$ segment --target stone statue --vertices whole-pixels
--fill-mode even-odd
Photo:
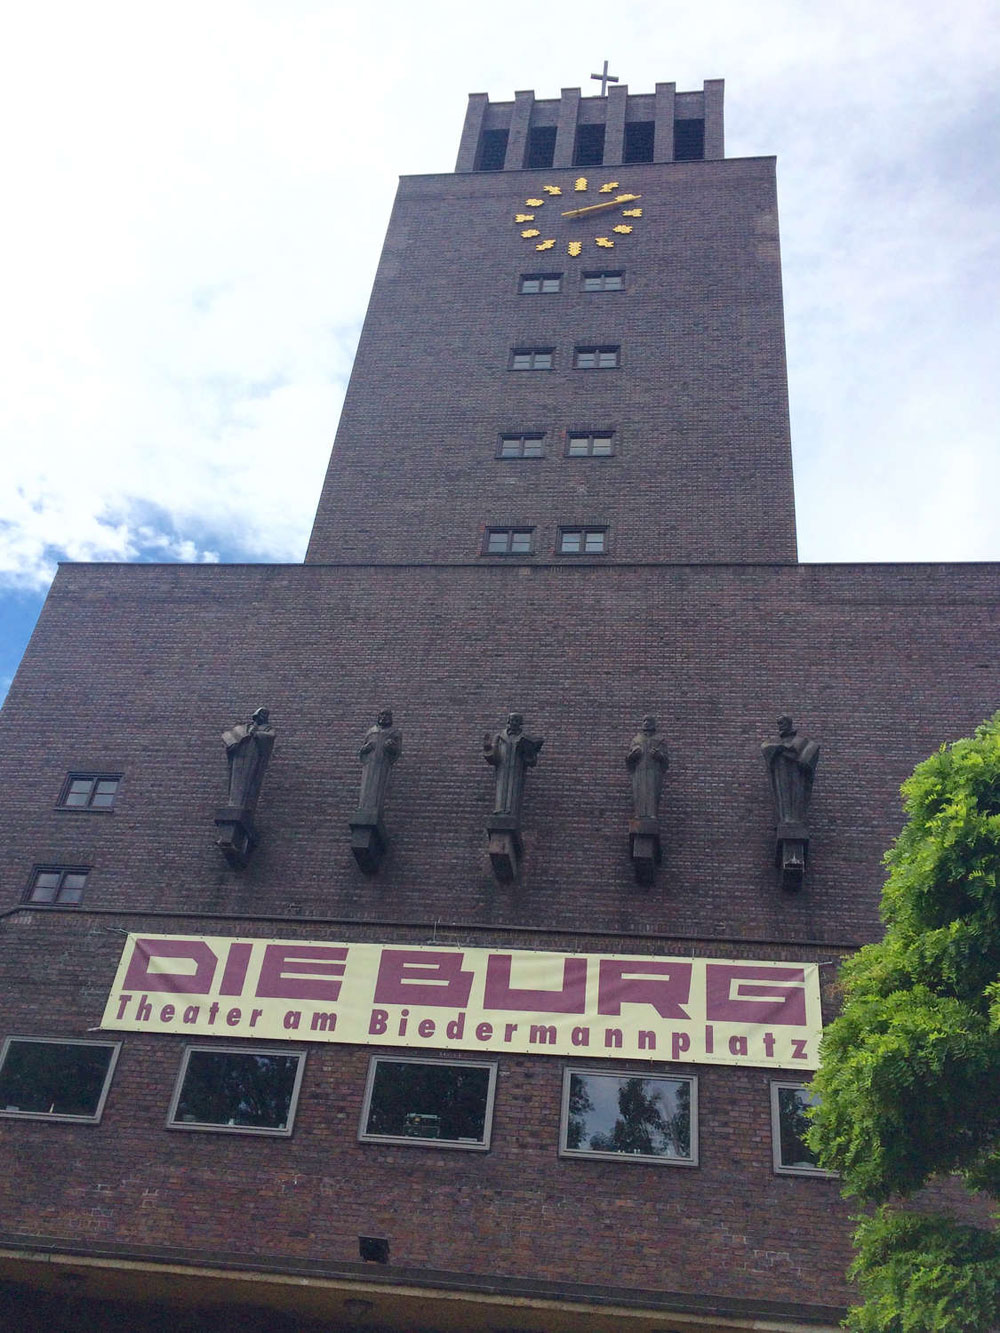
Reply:
[[[523,849],[520,836],[520,823],[526,770],[536,765],[545,738],[528,736],[523,730],[522,714],[511,712],[503,731],[493,735],[486,733],[483,744],[484,760],[496,770],[494,811],[487,824],[491,862],[498,879],[507,882],[515,877]]]
[[[657,736],[657,725],[654,717],[648,715],[643,718],[640,731],[632,738],[625,762],[631,774],[635,819],[657,819],[664,773],[668,766],[668,755],[666,746]]]
[[[362,765],[362,775],[358,807],[359,812],[373,813],[378,819],[381,815],[392,767],[400,755],[402,747],[402,732],[393,725],[393,715],[391,709],[382,709],[377,716],[376,723],[367,731],[359,752],[359,759]]]
[[[393,715],[391,709],[381,709],[375,723],[366,733],[358,754],[362,769],[358,809],[350,823],[352,851],[362,873],[375,874],[388,845],[388,836],[382,823],[382,812],[392,768],[402,751],[402,731],[393,725]]]
[[[631,774],[634,814],[629,824],[630,853],[637,882],[646,885],[653,883],[655,867],[660,864],[662,857],[658,821],[658,814],[664,774],[668,766],[668,755],[666,746],[657,736],[656,718],[648,715],[643,718],[640,729],[632,739],[624,761]]]
[[[798,735],[790,716],[784,715],[778,719],[779,740],[762,744],[762,750],[768,769],[777,822],[775,860],[782,872],[782,886],[793,890],[802,887],[809,838],[807,819],[814,775],[820,753],[818,744]]]
[[[235,725],[221,733],[227,756],[229,785],[227,806],[216,812],[215,823],[220,832],[218,844],[230,865],[239,869],[245,866],[258,841],[258,837],[253,818],[267,766],[275,743],[276,734],[269,722],[269,709],[262,707],[256,710],[248,723]]]

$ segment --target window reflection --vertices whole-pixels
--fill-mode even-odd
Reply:
[[[489,1120],[495,1067],[461,1062],[423,1062],[375,1058],[369,1082],[369,1092],[363,1120],[362,1138],[389,1138],[469,1146],[488,1146]]]
[[[190,1048],[182,1072],[175,1106],[170,1118],[171,1123],[183,1127],[211,1126],[215,1127],[290,1133],[292,1112],[302,1057],[292,1054]]]
[[[684,1078],[624,1076],[569,1071],[564,1122],[564,1151],[600,1155],[622,1155],[650,1159],[694,1163],[692,1080]]]

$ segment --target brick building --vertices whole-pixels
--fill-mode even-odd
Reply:
[[[455,173],[402,178],[305,564],[298,566],[62,566],[3,712],[0,994],[1,1312],[21,1327],[576,1330],[831,1330],[847,1305],[848,1208],[797,1138],[820,995],[828,1017],[835,961],[876,934],[881,854],[899,827],[898,783],[941,740],[968,733],[997,703],[997,567],[971,565],[799,565],[796,556],[773,159],[725,159],[720,80],[698,92],[654,94],[470,100]],[[786,711],[820,744],[804,882],[793,892],[775,867],[775,810],[761,749]],[[264,703],[277,736],[255,815],[256,848],[240,869],[216,845],[228,774],[219,735]],[[488,853],[497,787],[482,746],[514,709],[545,745],[526,778],[511,879]],[[387,705],[404,739],[381,814],[386,847],[376,868],[352,854],[364,734]],[[670,751],[659,810],[660,865],[632,862],[633,795],[624,755],[646,713]]]

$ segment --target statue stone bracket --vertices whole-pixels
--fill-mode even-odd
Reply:
[[[394,725],[391,709],[383,709],[378,713],[375,724],[367,731],[358,754],[362,769],[358,808],[350,822],[352,852],[361,871],[367,875],[375,875],[390,842],[382,820],[382,813],[392,768],[402,751],[402,731]]]
[[[803,884],[810,838],[807,820],[813,780],[820,753],[819,744],[798,735],[790,716],[784,715],[778,719],[779,741],[762,744],[762,750],[768,769],[776,817],[775,864],[779,870],[782,890],[797,892]]]
[[[545,738],[528,736],[523,730],[523,716],[513,711],[508,717],[504,730],[494,735],[486,733],[483,745],[484,761],[495,769],[495,807],[487,821],[488,849],[494,876],[502,883],[508,883],[516,878],[523,855],[523,844],[520,831],[525,775],[527,769],[535,766]]]
[[[643,719],[639,732],[633,737],[624,761],[631,775],[633,798],[633,816],[629,821],[629,849],[636,881],[641,885],[648,886],[654,882],[656,868],[663,862],[658,815],[664,773],[669,765],[667,747],[656,735],[656,719],[648,715]]]
[[[236,870],[244,869],[259,841],[254,815],[264,776],[275,741],[275,730],[269,726],[269,710],[262,707],[255,711],[249,723],[236,725],[223,732],[222,739],[226,749],[229,772],[229,791],[227,805],[216,810],[214,822],[219,833],[217,844],[229,865]]]

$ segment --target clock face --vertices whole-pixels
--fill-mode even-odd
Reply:
[[[536,193],[528,196],[513,214],[513,221],[525,243],[538,252],[564,253],[572,257],[614,249],[633,234],[637,220],[642,218],[642,208],[636,205],[641,196],[625,189],[618,180],[594,179],[581,175],[565,185],[542,184]]]

